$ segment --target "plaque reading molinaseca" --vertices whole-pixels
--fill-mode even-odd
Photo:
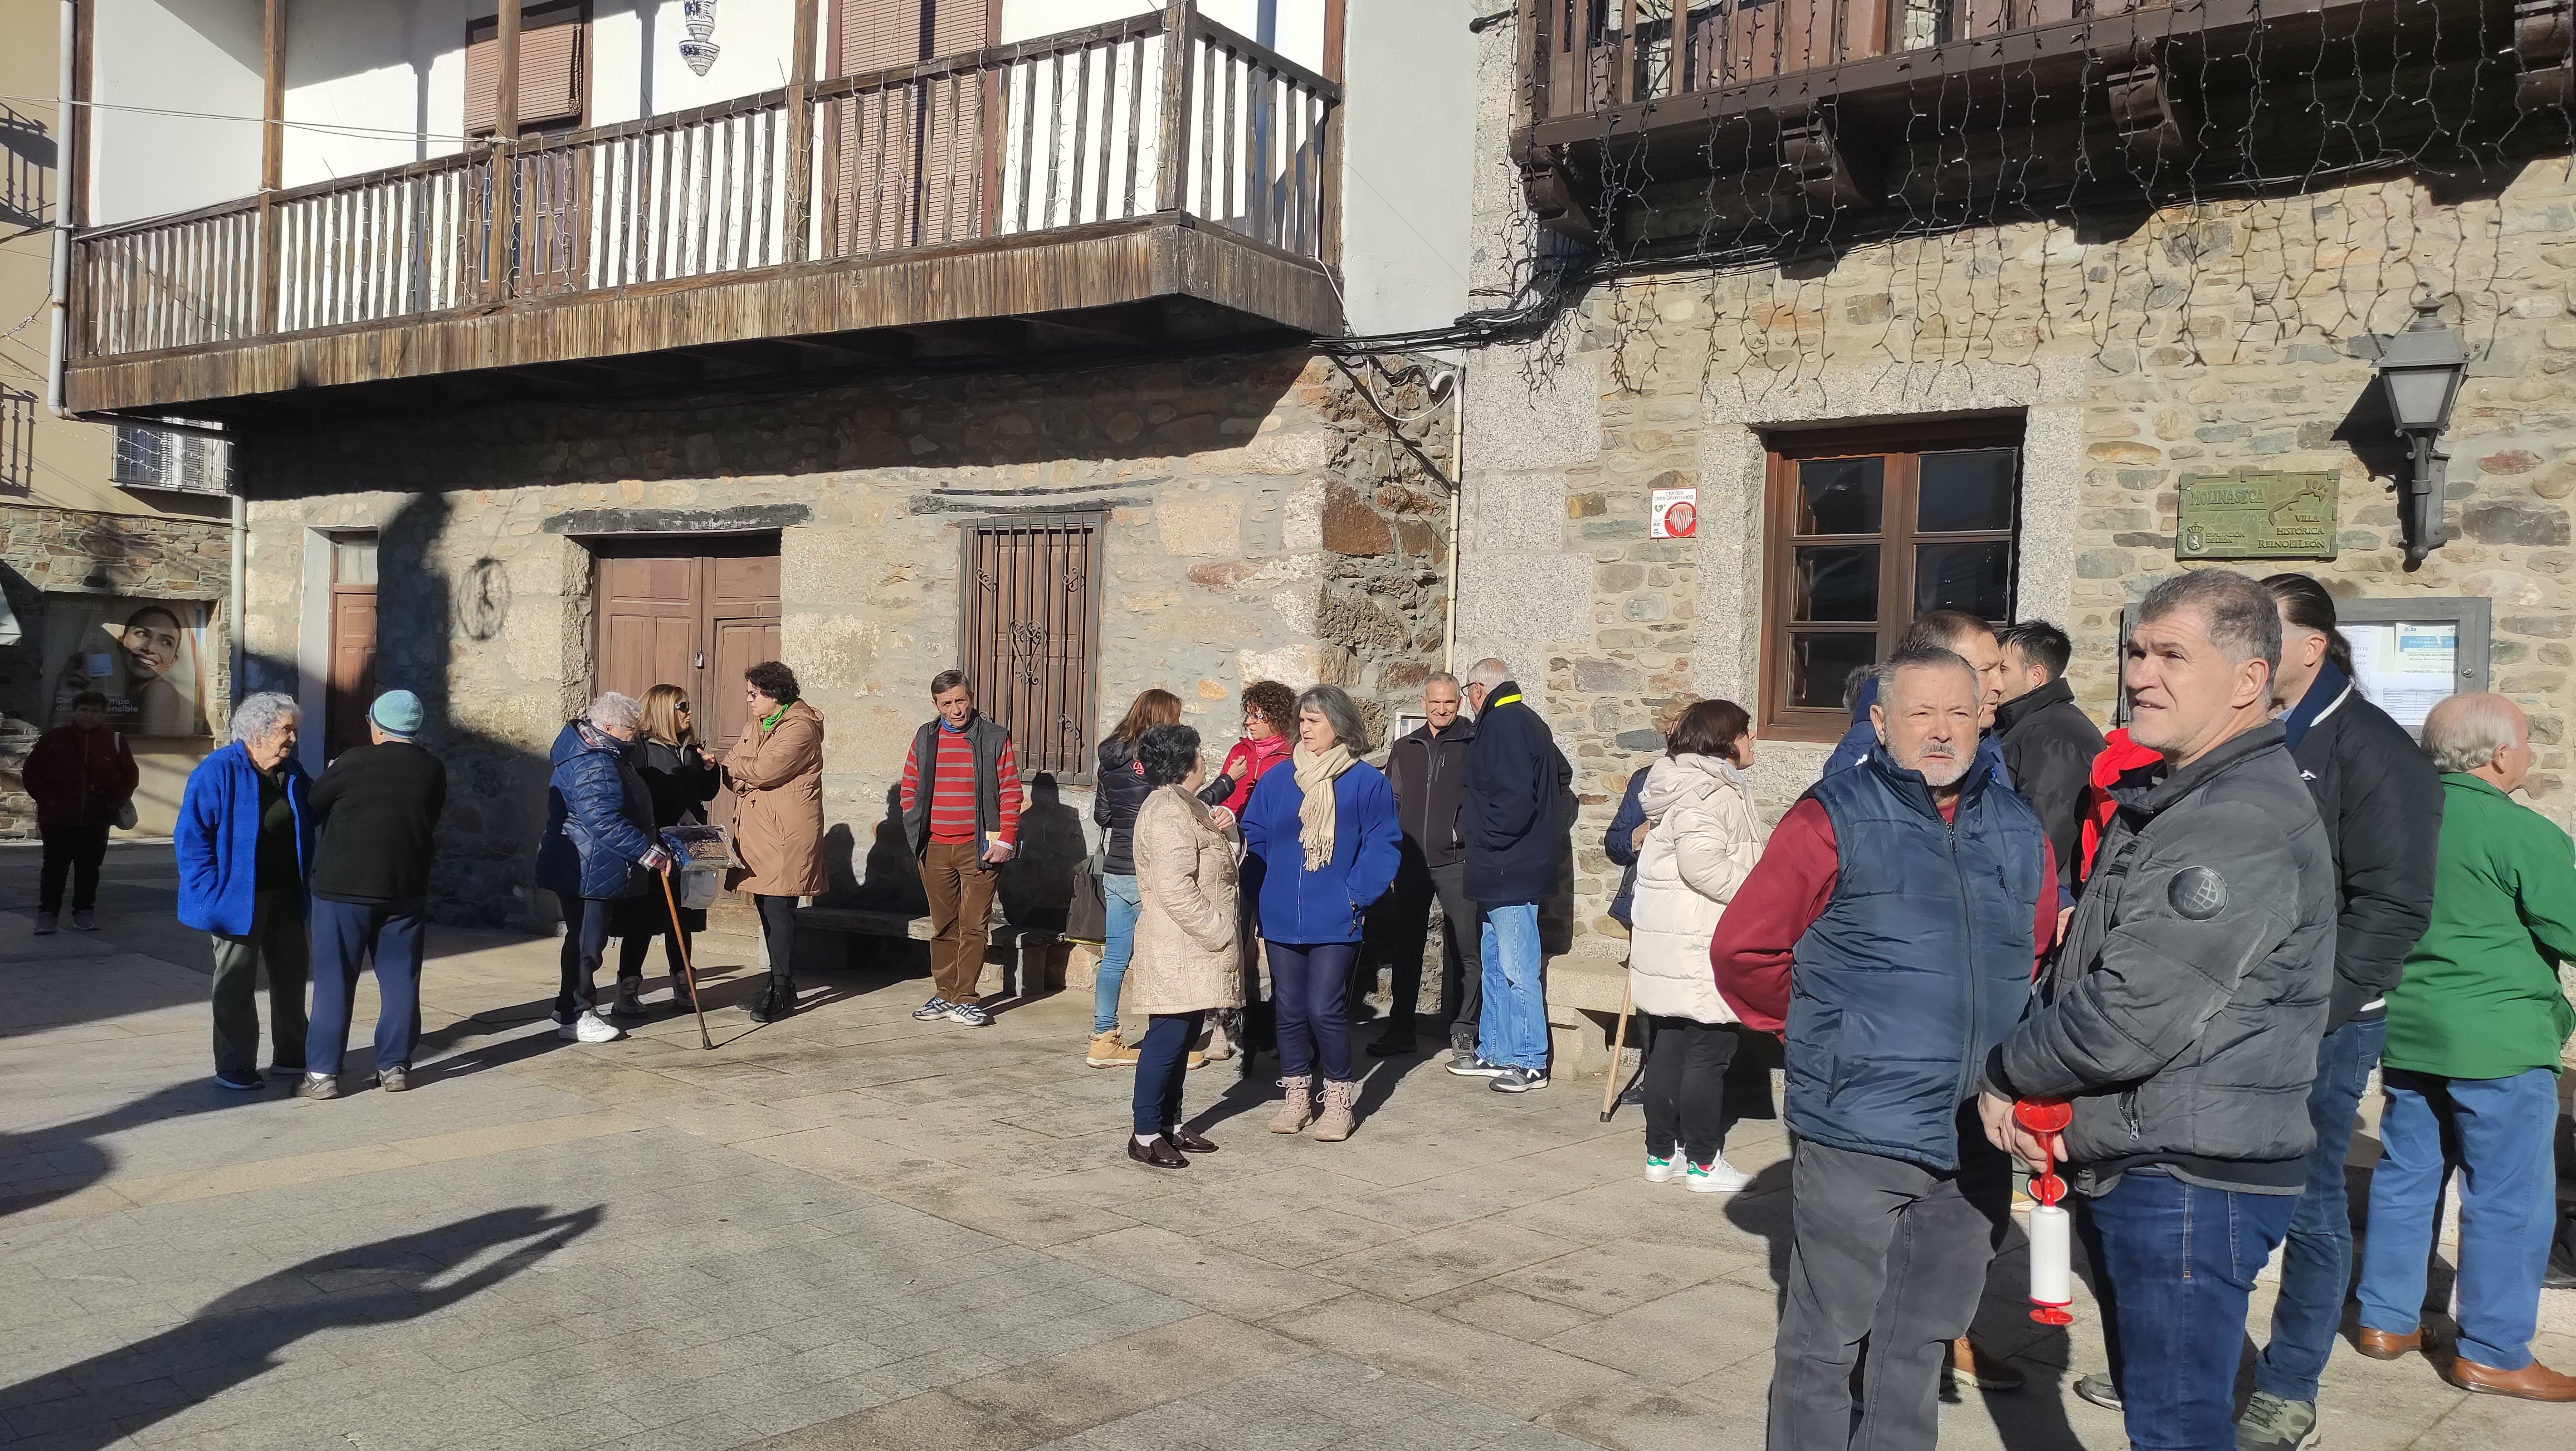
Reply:
[[[2335,558],[2337,551],[2337,474],[2325,473],[2245,473],[2217,476],[2187,476],[2181,481],[2176,541],[2177,559],[2228,559]]]

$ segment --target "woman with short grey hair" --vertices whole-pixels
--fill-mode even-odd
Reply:
[[[1392,884],[1399,866],[1401,837],[1392,788],[1380,770],[1358,759],[1369,746],[1366,724],[1356,704],[1338,687],[1318,685],[1298,696],[1293,770],[1265,773],[1244,807],[1240,820],[1248,854],[1259,866],[1245,874],[1257,893],[1257,918],[1270,965],[1286,1101],[1271,1128],[1292,1135],[1313,1121],[1318,1141],[1345,1140],[1353,1130],[1356,1085],[1351,1076],[1347,997],[1365,912]],[[1319,1068],[1323,1079],[1323,1113],[1314,1114],[1313,1077]]]
[[[561,984],[553,1015],[561,1038],[602,1044],[626,1036],[597,1012],[596,977],[621,904],[654,890],[654,875],[668,872],[672,857],[659,843],[650,793],[636,768],[632,746],[641,734],[642,708],[633,698],[610,691],[592,700],[583,717],[566,723],[551,749],[547,820],[537,859],[537,883],[555,894],[567,926],[561,952]]]
[[[292,697],[263,691],[242,699],[230,716],[231,744],[208,755],[189,775],[173,836],[179,879],[178,917],[184,924],[213,935],[213,1045],[219,1086],[249,1092],[264,1087],[258,1063],[260,1028],[255,989],[263,968],[269,981],[272,1074],[299,1079],[305,1069],[309,951],[305,914],[305,885],[311,862],[314,826],[306,805],[310,780],[295,756],[300,713]]]

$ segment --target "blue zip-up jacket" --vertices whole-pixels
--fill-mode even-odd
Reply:
[[[1829,757],[1821,774],[1830,776],[1856,765],[1876,753],[1879,743],[1868,713],[1877,696],[1877,680],[1873,677],[1864,681],[1854,702],[1851,726]],[[1992,729],[1981,732],[1975,764],[1986,769],[1995,781],[2013,790],[2019,791],[2004,758],[1998,733]]]
[[[1838,865],[1832,897],[1794,947],[1785,1037],[1788,1122],[1802,1138],[1947,1171],[1958,1168],[1959,1109],[1973,1095],[1987,1054],[2012,1032],[2031,1000],[2034,927],[2046,860],[2044,828],[2030,806],[1972,768],[1951,821],[1945,823],[1921,774],[1892,766],[1875,754],[1859,767],[1823,777],[1810,791],[1830,820]]]
[[[1604,852],[1612,862],[1622,867],[1622,875],[1618,889],[1607,909],[1609,915],[1623,926],[1631,926],[1638,850],[1632,843],[1635,829],[1648,821],[1641,799],[1642,788],[1652,767],[1650,763],[1637,769],[1629,779],[1624,794],[1604,837]]]
[[[252,931],[255,907],[257,842],[260,824],[259,773],[244,744],[237,741],[210,754],[189,774],[173,835],[179,882],[177,915],[185,926],[225,936],[244,937]],[[291,755],[282,765],[287,799],[296,819],[299,874],[309,878],[315,825],[306,805],[310,778]],[[300,880],[296,898],[300,915],[305,909]]]
[[[630,759],[629,748],[577,721],[566,724],[551,748],[547,822],[537,855],[537,884],[561,897],[614,899],[645,892],[652,877],[639,863],[658,844],[650,793]]]
[[[1334,781],[1336,819],[1333,855],[1320,870],[1306,871],[1298,813],[1304,799],[1291,765],[1265,773],[1246,802],[1240,822],[1248,854],[1261,862],[1256,899],[1260,934],[1267,940],[1298,946],[1361,941],[1363,912],[1392,884],[1401,860],[1401,834],[1394,794],[1385,776],[1375,766],[1356,761]]]

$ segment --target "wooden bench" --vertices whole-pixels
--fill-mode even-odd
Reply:
[[[796,970],[801,974],[811,970],[849,971],[895,966],[903,976],[927,972],[927,950],[891,949],[889,940],[928,943],[933,933],[927,917],[899,911],[808,905],[797,910]],[[997,920],[989,926],[985,970],[977,991],[987,996],[1029,997],[1062,986],[1063,954],[1058,950],[1059,934],[1047,930],[1019,928]]]

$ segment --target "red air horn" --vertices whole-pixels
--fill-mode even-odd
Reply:
[[[2059,1135],[2071,1122],[2072,1106],[2063,1099],[2018,1099],[2013,1112],[2017,1124],[2037,1140],[2044,1156],[2029,1185],[2035,1205],[2029,1218],[2030,1319],[2043,1325],[2064,1326],[2072,1323],[2071,1216],[2060,1204],[2068,1186],[2053,1168],[2061,1157]]]

